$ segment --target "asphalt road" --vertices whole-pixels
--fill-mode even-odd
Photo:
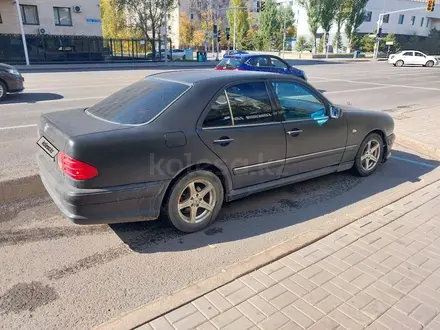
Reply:
[[[404,184],[421,180],[440,164],[408,150],[399,149],[394,152],[394,157],[369,178],[359,178],[348,172],[331,175],[263,193],[225,205],[218,221],[202,232],[186,235],[176,231],[161,220],[150,222],[115,225],[77,226],[62,218],[53,203],[47,198],[28,200],[18,203],[0,206],[0,329],[86,329],[140,306],[159,297],[169,294],[193,282],[219,272],[227,266],[245,259],[295,236],[317,227],[330,220],[337,219],[349,212],[346,207],[361,207],[363,202],[373,203],[384,196],[395,193]]]
[[[370,203],[396,191],[404,185],[421,180],[440,164],[414,151],[397,147],[392,159],[369,178],[355,177],[349,172],[335,174],[263,193],[225,205],[218,221],[204,231],[187,235],[181,234],[162,221],[106,226],[75,226],[64,219],[48,198],[32,199],[12,204],[0,205],[0,329],[86,329],[175,291],[195,281],[219,272],[227,266],[256,254],[281,242],[345,215],[349,208],[366,202]],[[0,154],[4,159],[4,169],[12,173],[19,162],[28,162],[28,167],[33,167],[35,127],[6,127],[36,124],[39,112],[89,105],[97,100],[90,97],[102,97],[145,75],[145,71],[114,72],[32,74],[26,75],[27,87],[39,90],[14,97],[9,103],[0,106],[0,122],[3,127]],[[401,69],[387,67],[382,62],[344,65],[331,64],[304,67],[312,83],[318,88],[324,90],[333,101],[369,109],[393,111],[399,107],[439,103],[440,87],[436,91],[438,69],[405,68]],[[39,98],[31,93],[49,93],[46,88],[51,88],[50,93],[62,95],[63,99],[30,102]],[[393,73],[396,78],[375,83],[379,75],[387,76]],[[14,142],[17,161],[5,154],[13,149]],[[21,174],[29,169],[24,166],[15,173]]]
[[[10,179],[37,173],[35,161],[36,124],[41,113],[78,108],[83,108],[91,105],[114,92],[147,75],[159,72],[154,70],[123,70],[115,71],[40,73],[24,73],[25,79],[26,93],[15,95],[0,104],[0,180]],[[365,109],[393,111],[400,108],[434,104],[440,103],[440,67],[432,68],[409,67],[405,68],[396,68],[382,62],[366,62],[347,64],[330,63],[298,66],[306,71],[311,83],[326,94],[334,103],[345,104]]]

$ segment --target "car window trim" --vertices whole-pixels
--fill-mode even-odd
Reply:
[[[225,85],[219,90],[205,107],[200,116],[196,124],[196,129],[208,130],[209,129],[218,129],[236,127],[259,126],[264,125],[275,124],[279,124],[282,122],[275,100],[271,94],[270,86],[268,84],[268,79],[250,79],[248,80],[242,80],[229,83]],[[232,109],[229,102],[229,97],[227,97],[229,107],[232,121],[234,125],[230,126],[208,127],[203,127],[203,123],[206,117],[211,109],[212,105],[215,101],[222,93],[226,93],[226,97],[227,95],[226,91],[229,87],[233,86],[246,83],[256,83],[259,82],[264,82],[266,89],[270,101],[271,111],[274,118],[273,122],[266,123],[248,124],[241,124],[235,125],[233,118]]]
[[[276,103],[278,112],[283,119],[282,121],[283,123],[288,122],[293,122],[311,120],[316,120],[313,118],[307,118],[291,120],[287,120],[284,113],[275,90],[271,83],[276,82],[296,83],[302,86],[311,92],[311,94],[321,101],[324,105],[326,110],[326,117],[330,117],[329,116],[330,109],[332,105],[331,102],[326,99],[319,93],[316,92],[312,86],[307,86],[304,82],[299,80],[297,81],[279,78],[275,79],[272,78],[268,80],[269,86],[272,90],[273,96]]]

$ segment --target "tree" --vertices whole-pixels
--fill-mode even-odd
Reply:
[[[305,8],[306,10],[309,28],[309,30],[313,37],[313,41],[315,52],[317,48],[317,32],[320,25],[319,18],[319,5],[321,1],[326,1],[324,0],[298,0],[299,4]]]
[[[277,5],[274,0],[267,0],[265,3],[265,10],[260,13],[260,24],[258,34],[258,43],[262,50],[268,50],[275,47],[277,42],[277,36],[282,28],[279,17],[279,10]]]
[[[346,0],[340,0],[336,2],[336,4],[335,21],[337,29],[333,43],[333,47],[336,49],[336,53],[340,52],[339,51],[342,47],[342,39],[341,30],[347,18],[349,13],[348,8],[348,1]]]
[[[373,37],[371,37],[367,34],[363,36],[360,41],[362,51],[365,52],[373,52],[374,50],[375,42],[375,38]],[[373,31],[373,34],[376,34],[376,31]]]
[[[302,52],[309,49],[310,47],[310,46],[307,41],[305,37],[304,36],[300,36],[297,40],[296,46],[296,50],[299,52]]]
[[[125,10],[133,21],[134,25],[140,30],[147,40],[154,42],[160,33],[160,28],[163,27],[165,17],[164,13],[165,9],[169,13],[175,8],[177,1],[175,0],[114,0],[120,10]],[[153,57],[155,54],[155,47],[153,47]]]
[[[179,27],[179,31],[180,43],[187,47],[193,45],[195,32],[195,26],[188,17],[186,13],[182,13],[180,16]]]
[[[317,52],[319,53],[323,53],[324,51],[324,36],[322,36],[319,40],[317,47]]]
[[[325,40],[327,40],[329,33],[330,30],[333,24],[333,21],[336,14],[337,2],[342,0],[324,0],[319,2],[319,7],[318,11],[319,21],[324,31],[324,41],[325,53],[327,53],[328,49]]]
[[[284,35],[284,30],[283,32],[284,26],[286,29],[286,37],[293,37],[294,33],[296,36],[296,32],[294,29],[294,22],[295,16],[291,6],[286,6],[288,7],[280,6],[279,7],[279,13],[278,17],[280,28],[279,32],[276,35],[276,47],[277,49],[281,49],[283,45]]]
[[[232,9],[227,11],[227,16],[231,33],[232,41],[233,43],[234,33],[234,24],[237,24],[235,32],[235,36],[236,40],[235,41],[237,49],[242,49],[246,42],[245,40],[248,34],[250,28],[248,12],[247,8],[241,8],[237,9]],[[246,7],[245,1],[241,0],[231,0],[231,7]]]
[[[369,0],[347,0],[347,8],[348,16],[347,14],[345,29],[346,35],[349,41],[350,48],[353,46],[354,42],[357,38],[356,39],[358,29],[360,25],[364,22],[365,16],[365,7],[368,1]]]
[[[131,32],[127,24],[126,16],[124,11],[119,9],[116,4],[116,0],[101,0],[100,5],[104,38],[126,38],[130,36]]]

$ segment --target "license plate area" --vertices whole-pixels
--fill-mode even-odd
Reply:
[[[43,136],[37,141],[37,145],[42,149],[53,159],[55,159],[55,157],[58,153],[59,152],[57,148],[51,143]]]

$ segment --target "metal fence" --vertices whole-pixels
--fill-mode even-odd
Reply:
[[[160,41],[148,41],[140,39],[107,39],[100,37],[68,36],[38,35],[26,35],[26,39],[29,58],[31,63],[44,63],[65,62],[63,63],[93,62],[130,60],[157,60],[162,58],[160,52],[162,48]],[[0,62],[4,63],[19,64],[25,64],[25,59],[24,50],[21,35],[4,35],[0,34]],[[153,45],[155,46],[155,54],[153,57]]]

